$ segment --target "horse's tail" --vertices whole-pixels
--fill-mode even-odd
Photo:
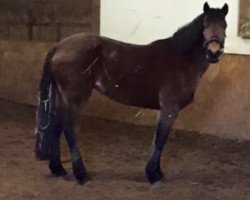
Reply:
[[[49,130],[50,128],[51,119],[53,116],[55,105],[56,86],[55,81],[53,77],[51,66],[51,61],[56,49],[52,48],[54,49],[50,49],[46,56],[45,61],[43,68],[42,76],[40,81],[39,90],[39,95],[37,112],[36,119],[36,135],[35,154],[38,159],[45,160],[49,159],[50,155],[50,151],[51,147],[50,148],[51,135]]]

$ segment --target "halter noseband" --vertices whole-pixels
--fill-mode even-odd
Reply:
[[[208,43],[215,42],[216,42],[220,44],[221,51],[223,51],[224,47],[224,44],[220,37],[216,36],[212,36],[212,37],[205,41],[204,44],[204,48],[208,46],[210,44]]]

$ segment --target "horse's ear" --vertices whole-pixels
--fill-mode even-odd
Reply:
[[[208,3],[206,2],[203,7],[203,10],[205,14],[209,14],[208,13],[210,9],[210,7]]]
[[[225,3],[223,7],[222,6],[222,11],[226,17],[227,13],[228,15],[228,11],[229,9],[228,4]]]

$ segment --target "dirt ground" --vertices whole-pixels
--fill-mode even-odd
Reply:
[[[194,200],[214,200],[218,199],[235,200],[250,200],[250,142],[240,142],[229,140],[224,140],[211,136],[177,131],[173,132],[163,155],[162,168],[165,173],[163,184],[152,187],[146,180],[144,173],[144,167],[148,158],[153,135],[153,127],[131,125],[115,121],[90,117],[85,117],[82,134],[78,135],[79,143],[85,162],[92,179],[84,185],[78,185],[72,175],[70,159],[66,145],[62,141],[62,149],[63,163],[69,174],[63,178],[57,178],[50,175],[46,162],[36,161],[34,157],[34,124],[35,108],[0,101],[0,130],[1,134],[0,147],[0,200],[20,200],[24,199],[55,200],[142,200]]]

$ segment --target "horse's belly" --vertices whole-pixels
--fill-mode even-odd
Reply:
[[[151,109],[159,109],[159,104],[158,93],[149,89],[148,90],[141,87],[139,87],[135,85],[122,83],[112,83],[100,80],[97,80],[95,84],[95,88],[100,92],[111,99],[123,104],[128,105],[134,106]]]

